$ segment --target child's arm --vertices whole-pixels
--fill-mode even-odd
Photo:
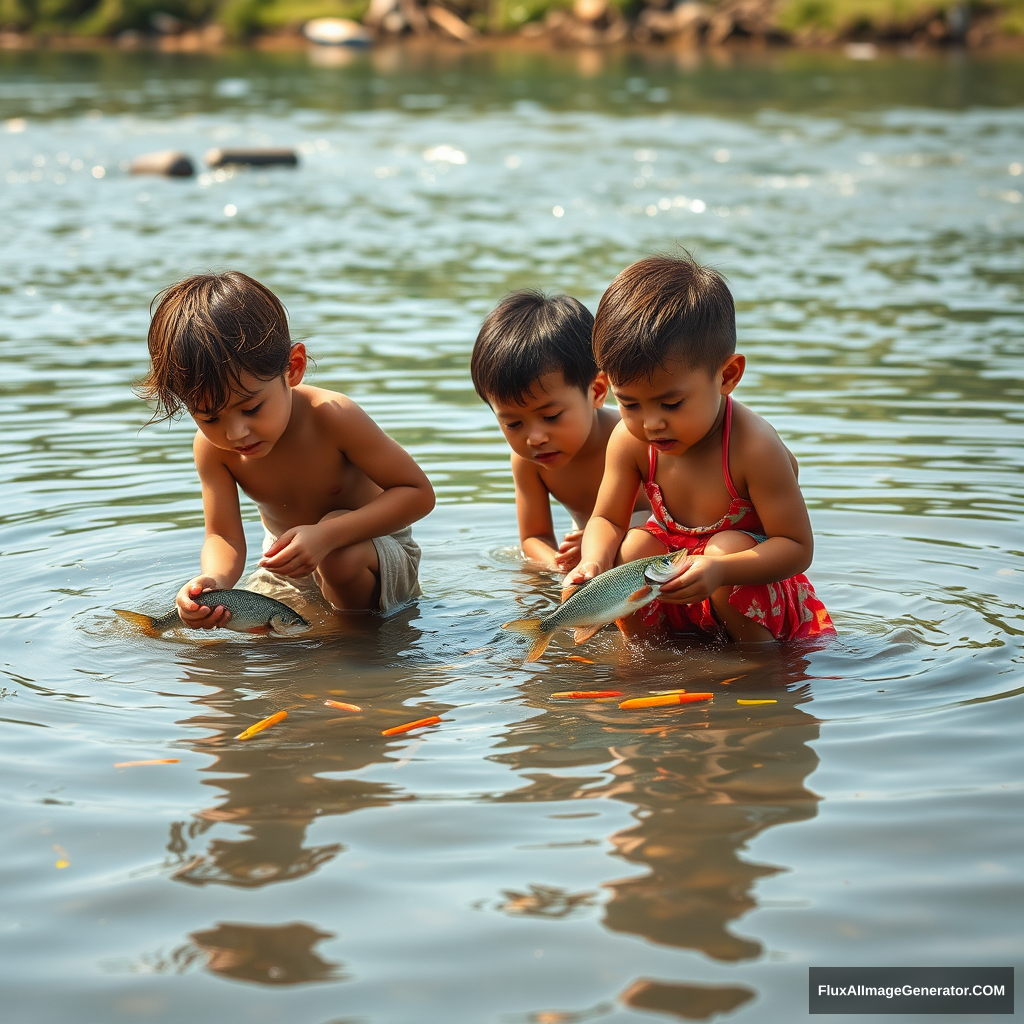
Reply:
[[[619,423],[614,429],[607,445],[604,472],[593,514],[584,531],[580,563],[564,580],[562,593],[613,567],[618,550],[627,532],[642,479],[637,460],[638,443],[623,425]]]
[[[347,458],[382,489],[382,493],[365,505],[346,514],[328,513],[317,523],[286,530],[265,553],[259,564],[281,575],[297,577],[311,573],[329,552],[401,530],[429,513],[435,505],[434,492],[426,476],[409,454],[391,438],[356,404],[342,395],[317,407],[320,423]]]
[[[688,604],[703,600],[723,585],[763,584],[778,582],[805,571],[811,563],[813,552],[813,537],[807,511],[796,477],[795,460],[771,428],[765,428],[749,441],[737,455],[738,475],[744,477],[748,493],[767,534],[767,540],[749,549],[731,554],[693,557],[680,575],[663,585],[660,595],[662,600]]]
[[[549,569],[558,569],[556,560],[559,552],[554,533],[549,494],[535,467],[513,452],[511,459],[519,534],[522,551],[527,558]]]
[[[221,460],[217,451],[201,434],[197,434],[193,447],[195,461],[202,489],[206,534],[200,557],[201,573],[182,587],[176,599],[180,618],[187,627],[212,629],[225,624],[231,616],[222,606],[212,610],[191,600],[206,590],[229,589],[238,581],[244,568],[246,548],[236,482]]]

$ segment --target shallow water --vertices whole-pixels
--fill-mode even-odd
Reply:
[[[535,1022],[713,1019],[790,1022],[805,1015],[807,965],[1013,965],[1021,960],[1022,794],[1019,734],[1024,593],[1022,399],[1024,67],[1017,61],[889,58],[867,65],[807,54],[700,63],[686,56],[378,53],[324,65],[325,55],[0,54],[0,208],[2,564],[8,599],[2,626],[0,932],[5,1021]],[[517,559],[506,448],[468,381],[468,353],[481,317],[506,290],[528,284],[575,293],[593,307],[612,274],[638,255],[680,242],[730,275],[749,367],[738,397],[770,418],[797,456],[819,543],[811,576],[841,631],[832,645],[762,652],[705,644],[631,648],[606,631],[582,649],[595,665],[569,661],[565,637],[535,666],[499,624],[554,600],[557,581],[528,573]],[[386,623],[360,621],[340,636],[276,640],[136,637],[110,615],[114,605],[161,610],[196,567],[202,520],[186,425],[150,427],[129,386],[144,370],[148,301],[171,280],[206,266],[241,268],[275,288],[317,360],[315,382],[351,393],[423,464],[439,492],[439,509],[415,530],[425,550],[422,601]],[[180,146],[194,155],[226,142],[298,146],[298,171],[204,174],[192,182],[130,178],[121,165],[139,152]],[[710,707],[627,713],[606,704],[551,701],[552,691],[597,686],[639,693],[681,685],[717,691]],[[436,712],[441,728],[385,740],[381,728]],[[279,708],[289,719],[246,744],[230,737]],[[357,718],[324,709],[328,696],[365,706]],[[168,757],[181,763],[115,770],[115,761]]]

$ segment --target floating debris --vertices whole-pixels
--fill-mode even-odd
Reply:
[[[294,166],[298,165],[298,157],[294,149],[277,147],[248,147],[244,148],[215,148],[208,151],[205,156],[206,164],[214,169],[232,165],[255,166],[269,166],[273,165]]]
[[[362,712],[362,707],[353,704],[331,700],[325,700],[323,705],[333,708],[353,712]]]
[[[584,664],[588,664],[593,665],[597,663],[593,660],[579,655],[567,655],[566,660],[572,661]]]
[[[737,699],[736,703],[740,705],[761,705],[776,704],[778,700],[772,699]]]
[[[622,696],[623,691],[615,690],[592,690],[590,691],[569,691],[552,693],[550,696],[555,699],[598,699]]]
[[[745,674],[738,676],[729,678],[721,681],[721,685],[725,685],[739,680],[740,679],[745,678]]]
[[[440,717],[435,715],[390,728],[382,731],[382,736],[390,736],[405,733],[418,728],[425,727],[437,724],[443,720]]]
[[[58,853],[58,858],[55,864],[56,869],[61,869],[69,867],[70,863],[67,852],[59,845],[55,844],[53,847],[54,851]]]
[[[246,740],[281,721],[287,717],[288,711],[280,711],[270,716],[263,719],[246,729],[234,738],[237,740]]]
[[[666,694],[630,699],[622,702],[618,705],[620,709],[631,709],[674,705],[713,699],[714,694],[710,692],[702,693],[684,693]]]
[[[140,766],[145,766],[167,764],[176,764],[181,762],[176,758],[166,758],[164,759],[154,759],[126,761],[114,763],[114,768],[122,768]]]
[[[134,159],[129,166],[129,173],[136,175],[158,175],[172,177],[190,177],[194,175],[195,169],[193,162],[186,153],[171,150],[144,154]]]

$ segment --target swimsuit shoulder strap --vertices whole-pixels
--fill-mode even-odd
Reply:
[[[648,451],[649,453],[649,459],[648,484],[654,484],[657,464],[657,450],[653,445],[649,445]]]
[[[722,460],[723,477],[729,494],[733,498],[739,497],[734,485],[729,468],[729,452],[733,406],[732,401],[732,395],[727,395],[726,400],[726,405],[723,431]]]

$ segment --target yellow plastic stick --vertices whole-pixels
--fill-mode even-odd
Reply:
[[[622,702],[618,705],[620,709],[633,709],[674,705],[713,699],[714,694],[710,692],[702,693],[684,693],[666,694],[630,699]]]
[[[737,699],[736,703],[740,705],[759,705],[774,704],[778,701],[774,699]]]
[[[280,711],[258,722],[246,729],[235,738],[238,740],[246,740],[281,721],[287,717],[287,711]]]

